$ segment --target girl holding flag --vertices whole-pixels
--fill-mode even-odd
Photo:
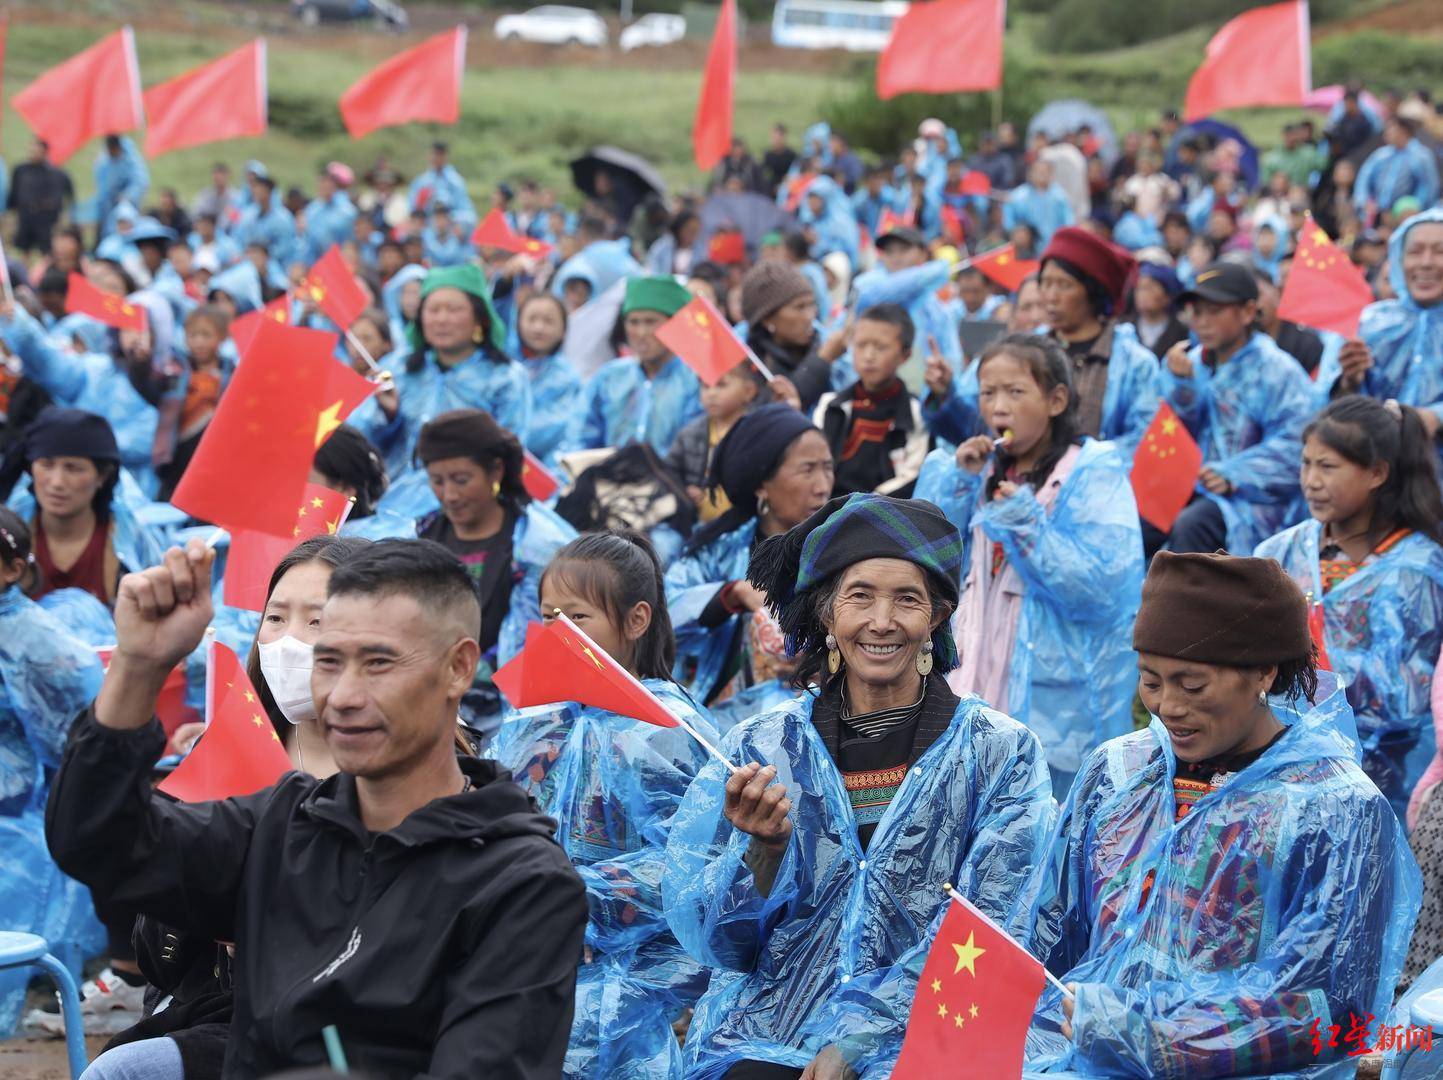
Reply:
[[[571,1080],[596,1077],[677,1078],[683,1075],[681,1053],[672,1026],[707,984],[705,968],[682,951],[662,915],[661,879],[666,868],[666,840],[676,808],[707,756],[702,746],[680,727],[665,728],[573,702],[524,710],[505,720],[489,753],[513,772],[514,776],[560,824],[557,837],[586,883],[591,913],[586,936],[587,955],[578,975],[575,1017],[563,1075]],[[540,598],[547,622],[560,611],[667,706],[708,738],[715,739],[705,714],[670,677],[675,652],[659,560],[645,539],[634,534],[596,533],[575,539],[558,552],[541,579]]]
[[[1348,680],[1346,694],[1356,718],[1365,771],[1402,816],[1410,795],[1436,751],[1429,696],[1443,635],[1443,506],[1431,447],[1418,413],[1412,408],[1351,395],[1334,402],[1304,429],[1300,480],[1311,518],[1259,544],[1256,555],[1277,560],[1309,599],[1312,632],[1326,666]]]

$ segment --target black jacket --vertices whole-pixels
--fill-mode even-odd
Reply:
[[[250,797],[184,806],[151,794],[147,775],[165,740],[158,722],[133,733],[104,728],[87,712],[75,725],[46,809],[47,840],[59,866],[105,901],[120,903],[183,930],[236,944],[234,1009],[224,1075],[243,1080],[291,1067],[326,1063],[321,1030],[335,1024],[351,1067],[379,1077],[454,1078],[558,1078],[572,1022],[575,977],[588,912],[582,883],[553,838],[556,827],[493,761],[461,759],[475,786],[470,792],[432,801],[389,832],[369,835],[360,820],[354,779],[341,774],[322,782],[295,772]]]

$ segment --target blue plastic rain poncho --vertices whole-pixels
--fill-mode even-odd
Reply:
[[[20,358],[24,374],[46,390],[58,404],[88,411],[104,417],[115,432],[123,466],[142,474],[149,473],[158,419],[157,409],[136,389],[128,372],[108,352],[74,353],[57,348],[34,319],[18,306],[9,320],[0,324],[0,334],[9,349]]]
[[[604,447],[618,447],[634,442],[648,442],[660,457],[666,454],[680,429],[703,412],[700,396],[701,382],[695,373],[678,357],[672,356],[651,379],[647,377],[639,360],[622,356],[605,363],[582,388],[579,412],[567,441],[568,449],[594,449]]]
[[[706,970],[683,952],[663,917],[661,883],[666,866],[666,841],[674,813],[707,755],[699,744],[681,728],[662,728],[575,703],[524,710],[506,719],[487,753],[513,771],[514,777],[559,824],[557,838],[586,883],[590,912],[586,940],[592,958],[578,969],[576,1013],[563,1075],[571,1080],[612,1077],[659,1079],[682,1077],[681,1051],[671,1025],[706,986]],[[710,739],[711,726],[675,684],[648,678],[643,685]]]
[[[1298,708],[1273,698],[1272,711],[1289,730],[1260,757],[1202,798],[1177,822],[1173,781],[1176,763],[1167,731],[1155,717],[1148,728],[1111,741],[1089,758],[1063,810],[1050,854],[1026,890],[1030,908],[1014,930],[1064,983],[1079,983],[1071,1046],[1058,1034],[1060,992],[1045,988],[1028,1039],[1028,1069],[1086,1075],[1200,1077],[1264,1074],[1352,1076],[1357,1062],[1344,1060],[1345,1047],[1314,1052],[1312,1028],[1347,1023],[1348,1013],[1386,1015],[1418,909],[1421,878],[1395,814],[1358,767],[1351,712],[1334,676],[1321,672],[1318,705]]]
[[[1353,203],[1360,214],[1365,214],[1371,205],[1381,211],[1389,211],[1397,200],[1409,196],[1417,198],[1421,206],[1428,208],[1438,201],[1440,189],[1438,166],[1434,151],[1414,137],[1402,148],[1382,144],[1368,156],[1358,171],[1353,191]]]
[[[811,258],[819,260],[833,251],[845,252],[854,269],[859,263],[859,228],[849,197],[841,187],[828,176],[819,176],[808,185],[796,213],[799,223],[813,230],[816,236],[810,250]],[[821,203],[820,210],[813,206],[813,198]]]
[[[1153,221],[1129,209],[1121,215],[1113,228],[1113,241],[1129,250],[1134,252],[1151,247],[1164,247],[1164,239],[1160,230]]]
[[[1111,335],[1107,377],[1103,397],[1099,439],[1114,441],[1125,462],[1130,463],[1145,431],[1155,414],[1159,403],[1158,361],[1152,351],[1142,344],[1133,325],[1119,322],[1105,324],[1104,336]],[[923,416],[936,437],[957,445],[986,429],[978,410],[979,390],[978,365],[974,362],[954,376],[952,391],[947,400],[936,406],[930,388],[923,396]]]
[[[994,623],[994,615],[1013,606],[995,601],[992,592],[1021,586],[1022,593],[1005,681],[1006,697],[994,703],[1027,725],[1040,737],[1060,795],[1092,749],[1131,728],[1131,705],[1137,677],[1130,635],[1140,602],[1144,569],[1141,533],[1127,465],[1114,443],[1085,440],[1059,488],[1045,507],[1026,484],[1008,498],[985,500],[986,471],[977,476],[957,466],[953,452],[935,449],[925,461],[913,496],[937,504],[969,542],[964,559],[965,587],[953,630],[964,662],[955,676],[975,680],[973,665],[1007,629]],[[993,574],[994,544],[1001,544],[1006,565],[1017,577]]]
[[[930,351],[934,340],[942,357],[955,369],[961,366],[962,355],[955,323],[936,294],[950,279],[951,265],[941,259],[893,272],[879,266],[857,276],[853,283],[854,295],[853,310],[859,314],[868,308],[883,303],[898,303],[907,309],[916,329],[915,348]]]
[[[522,361],[528,377],[532,399],[532,417],[529,432],[525,440],[526,449],[548,466],[555,466],[583,401],[583,385],[581,377],[565,354],[559,350],[546,357],[525,356]]]
[[[722,815],[726,769],[709,761],[692,785],[672,824],[663,889],[667,919],[687,953],[713,968],[710,985],[696,1008],[684,1050],[691,1080],[719,1077],[737,1060],[758,1059],[800,1067],[848,1031],[829,1022],[827,1003],[850,981],[893,964],[921,940],[937,909],[937,885],[950,880],[985,912],[1002,919],[1044,846],[1055,813],[1040,744],[1025,728],[970,696],[960,701],[946,730],[908,772],[863,852],[843,779],[811,719],[816,699],[808,695],[741,723],[724,737],[723,750],[732,761],[774,764],[793,801],[791,838],[768,897],[761,896],[743,859],[751,838],[733,829]]]
[[[409,264],[404,266],[388,279],[381,289],[381,298],[382,306],[389,320],[389,327],[393,343],[406,341],[411,320],[407,319],[402,308],[402,294],[406,285],[412,282],[422,282],[428,271],[426,267],[418,264]]]
[[[264,304],[262,283],[259,272],[249,259],[243,259],[221,272],[212,276],[207,285],[208,293],[220,292],[230,297],[236,305],[238,316],[260,308]]]
[[[1323,592],[1319,563],[1320,523],[1310,519],[1260,544],[1255,554],[1278,561],[1313,603],[1321,603],[1324,620],[1324,641],[1332,670],[1347,680],[1347,698],[1354,711],[1363,752],[1363,768],[1395,806],[1401,819],[1409,796],[1436,751],[1429,692],[1443,639],[1443,547],[1422,534],[1412,533],[1377,556],[1371,556],[1355,573]]]
[[[617,240],[599,240],[591,243],[560,265],[553,280],[551,292],[559,298],[563,296],[565,283],[572,278],[579,278],[588,282],[592,289],[591,298],[598,297],[619,280],[641,275],[644,270],[631,253],[631,240],[624,237]]]
[[[429,216],[435,206],[445,206],[456,221],[468,229],[476,224],[477,216],[464,180],[454,166],[446,164],[440,170],[429,168],[414,178],[409,187],[410,209],[412,213],[420,211]]]
[[[1279,265],[1291,252],[1291,229],[1287,221],[1279,215],[1273,214],[1254,222],[1252,259],[1254,268],[1268,275],[1275,283],[1278,281]],[[1264,233],[1271,233],[1276,240],[1272,255],[1266,256],[1262,253],[1260,241]]]
[[[707,700],[717,727],[724,732],[740,721],[797,696],[782,677],[758,679],[757,653],[769,653],[779,661],[783,654],[780,632],[769,614],[762,612],[731,615],[717,627],[705,627],[699,620],[720,589],[732,582],[746,580],[748,563],[757,536],[758,522],[754,519],[734,530],[716,537],[708,545],[680,556],[667,570],[665,580],[667,603],[678,648],[674,676],[702,700]],[[724,689],[720,682],[736,649],[742,654],[733,694],[719,701],[712,696]]]
[[[305,232],[300,242],[303,248],[297,256],[308,265],[315,263],[332,245],[339,245],[353,239],[354,223],[358,213],[356,206],[344,191],[335,191],[329,199],[313,198],[304,209]]]
[[[279,201],[273,191],[268,206],[263,208],[258,204],[253,204],[244,209],[231,234],[242,249],[252,244],[257,244],[265,248],[272,263],[284,269],[299,256],[299,238],[294,217]]]
[[[1200,344],[1188,352],[1194,368],[1190,378],[1180,380],[1163,364],[1158,373],[1160,390],[1202,449],[1204,465],[1228,480],[1235,490],[1227,496],[1203,493],[1220,508],[1227,527],[1227,550],[1234,554],[1249,554],[1261,540],[1281,529],[1299,493],[1298,467],[1301,451],[1301,432],[1314,411],[1315,389],[1301,366],[1264,333],[1254,332],[1247,343],[1216,371],[1203,361]]]
[[[119,139],[120,153],[113,159],[102,145],[94,164],[95,193],[94,197],[95,217],[101,237],[109,234],[114,226],[114,210],[122,203],[139,206],[149,188],[150,176],[145,159],[130,137],[122,135]]]
[[[1029,225],[1037,235],[1039,250],[1045,248],[1056,229],[1075,223],[1075,214],[1064,190],[1054,182],[1044,191],[1026,183],[1010,191],[1003,205],[1003,226],[1009,233],[1019,224]]]
[[[449,227],[445,231],[439,230],[434,223],[424,229],[421,236],[425,259],[432,268],[459,265],[468,261],[474,252],[469,243]]]

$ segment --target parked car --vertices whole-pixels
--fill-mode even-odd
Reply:
[[[685,35],[686,27],[684,17],[676,14],[652,13],[645,15],[621,31],[618,41],[620,48],[624,51],[646,46],[665,46],[681,40]]]
[[[400,31],[409,28],[409,19],[406,11],[391,0],[292,0],[293,15],[305,26],[314,27],[323,22],[339,22],[372,19],[384,27]]]
[[[608,31],[604,20],[594,12],[586,9],[559,5],[544,5],[521,13],[502,16],[495,23],[495,36],[502,41],[524,41],[548,44],[578,44],[602,48],[608,42]]]

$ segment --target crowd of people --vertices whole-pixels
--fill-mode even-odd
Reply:
[[[325,164],[306,191],[251,159],[237,188],[224,162],[194,199],[151,187],[146,162],[125,135],[106,138],[83,204],[41,140],[8,185],[10,298],[0,319],[0,927],[37,932],[70,961],[91,960],[81,1011],[89,1030],[114,1036],[85,1079],[260,1077],[345,1056],[360,1075],[820,1080],[891,1075],[950,882],[1066,984],[1043,991],[1026,1040],[1029,1075],[1319,1075],[1380,1042],[1396,994],[1443,982],[1443,681],[1433,678],[1443,649],[1443,215],[1438,176],[1443,119],[1426,92],[1375,97],[1351,88],[1323,123],[1294,121],[1259,159],[1217,125],[1182,125],[1174,113],[1114,143],[1090,126],[1023,139],[1012,126],[961,134],[930,118],[885,161],[864,161],[841,133],[816,124],[794,145],[780,124],[759,159],[739,139],[702,191],[667,198],[605,168],[578,198],[512,179],[477,199],[438,141],[424,163]],[[377,391],[316,449],[309,480],[354,500],[345,523],[280,559],[254,612],[222,603],[228,543],[169,502],[246,356],[231,335],[236,318],[265,309],[336,335],[335,360],[377,381]],[[187,805],[152,788],[199,740],[208,629],[245,659],[258,711],[294,770],[256,794]],[[535,626],[565,616],[686,725],[664,728],[577,701],[517,710],[496,679]],[[1353,339],[1278,317],[1297,236],[1322,227],[1375,290]],[[1167,527],[1140,516],[1130,475],[1163,405],[1202,450],[1195,493]],[[698,295],[724,315],[753,357],[708,384],[657,330]],[[374,301],[349,327],[334,326],[301,283],[334,247]],[[73,273],[145,310],[144,329],[118,329],[67,309]],[[57,1006],[23,1011],[25,975],[0,971],[0,1030],[64,1031]],[[978,270],[978,257],[1003,246],[1034,270],[1013,288]],[[472,231],[492,213],[539,253],[476,244]],[[561,482],[544,500],[527,480],[538,466]]]

